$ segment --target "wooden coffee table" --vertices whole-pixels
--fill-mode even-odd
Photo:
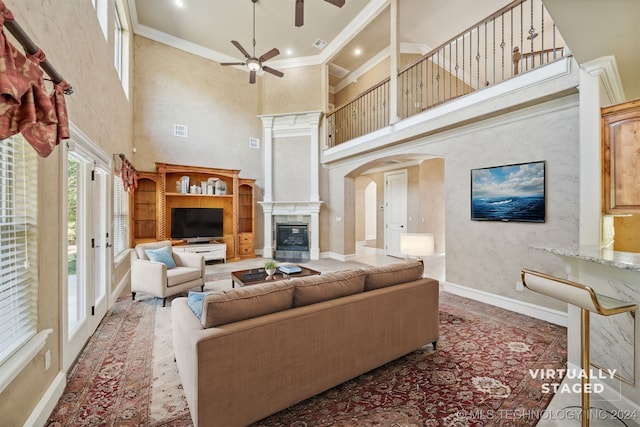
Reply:
[[[260,268],[235,271],[231,273],[232,283],[232,287],[238,286],[247,286],[262,283],[281,280],[298,277],[317,275],[321,274],[320,272],[300,265],[301,270],[300,272],[288,274],[284,274],[278,269],[275,274],[269,277],[264,268]]]

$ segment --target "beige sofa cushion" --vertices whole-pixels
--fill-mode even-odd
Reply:
[[[294,287],[290,280],[284,280],[271,283],[265,283],[208,294],[204,299],[201,323],[205,328],[213,327],[288,309],[292,306]]]
[[[424,267],[423,263],[419,261],[408,261],[406,262],[397,263],[386,265],[378,266],[367,268],[363,270],[366,274],[365,285],[365,291],[381,288],[420,279],[423,275]]]
[[[363,292],[365,276],[364,271],[360,269],[348,270],[312,276],[302,277],[292,279],[291,281],[295,286],[293,301],[293,306],[298,307]]]

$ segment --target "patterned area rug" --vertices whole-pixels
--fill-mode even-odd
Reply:
[[[156,311],[156,304],[132,302],[130,298],[121,298],[109,311],[89,341],[78,361],[68,375],[64,393],[50,417],[46,425],[51,427],[64,426],[141,426],[149,424],[149,409],[153,361],[152,354],[154,338],[153,334]]]
[[[553,395],[543,393],[542,380],[532,378],[528,369],[557,369],[566,367],[566,329],[522,315],[441,292],[440,321],[440,338],[437,351],[433,350],[430,345],[258,422],[254,426],[522,426],[534,426]]]
[[[541,368],[558,369],[566,366],[566,330],[522,315],[441,292],[440,335],[437,352],[430,345],[258,422],[255,426],[479,426],[534,426],[538,415],[548,404],[553,395],[543,393],[541,381],[530,378],[529,369]],[[132,303],[128,297],[120,299],[109,312],[90,341],[68,378],[69,383],[61,400],[49,419],[48,426],[104,425],[109,426],[190,426],[191,420],[173,356],[171,337],[170,306],[162,308],[160,299],[143,298]],[[208,284],[206,288],[227,287],[227,278],[221,282]]]

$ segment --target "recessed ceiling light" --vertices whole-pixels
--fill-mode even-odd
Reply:
[[[293,54],[293,50],[289,48],[290,49],[286,49],[285,53],[288,55],[292,55]]]
[[[357,56],[361,54],[362,52],[363,51],[359,48],[356,48],[354,51],[355,55],[357,55]]]
[[[184,1],[182,0],[174,0],[174,3],[176,6],[181,8],[184,7]]]

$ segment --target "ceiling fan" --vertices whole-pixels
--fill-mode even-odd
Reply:
[[[304,0],[296,0],[295,9],[295,27],[299,27],[303,26],[304,22]],[[325,0],[325,1],[334,5],[340,8],[344,6],[346,0]]]
[[[245,65],[250,71],[249,83],[254,84],[256,80],[256,72],[260,70],[270,73],[278,77],[283,77],[284,73],[262,64],[264,62],[280,54],[278,49],[274,48],[259,57],[256,57],[255,52],[256,41],[255,38],[255,5],[258,0],[250,0],[253,4],[253,50],[251,55],[246,51],[238,41],[232,40],[231,42],[244,56],[246,60],[243,62],[221,63],[222,66],[230,66]]]

